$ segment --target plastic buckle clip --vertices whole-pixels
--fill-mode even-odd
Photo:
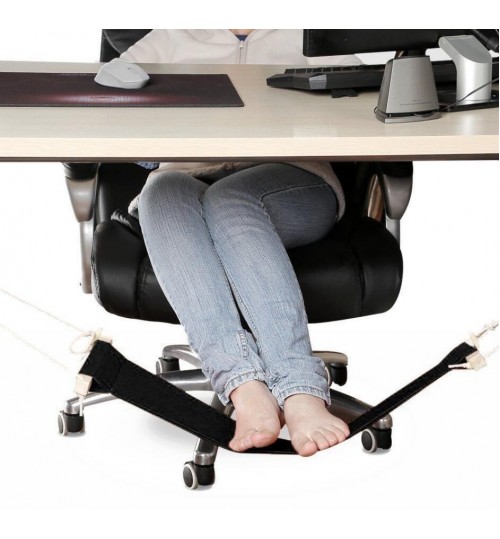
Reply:
[[[449,368],[463,368],[477,371],[487,365],[486,359],[496,353],[499,349],[498,345],[491,350],[485,353],[480,352],[480,339],[489,332],[494,330],[498,327],[499,323],[498,321],[493,321],[488,324],[486,324],[480,332],[476,334],[472,332],[469,334],[470,338],[467,342],[477,350],[466,356],[466,362],[461,364],[453,365],[449,365]]]

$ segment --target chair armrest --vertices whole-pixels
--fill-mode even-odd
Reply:
[[[68,191],[75,216],[79,223],[80,229],[81,265],[81,284],[84,293],[91,293],[91,256],[94,228],[94,214],[97,179],[97,172],[100,164],[88,163],[63,163]]]
[[[63,163],[64,170],[69,194],[72,205],[77,221],[81,223],[92,219],[95,201],[96,177],[99,164],[91,163]]]
[[[412,191],[413,177],[413,162],[377,162],[369,169],[371,177],[367,192],[365,214],[379,221],[385,221],[385,226],[389,230],[396,240],[400,243],[400,221],[404,214],[408,206]]]
[[[413,162],[382,162],[377,164],[378,176],[383,192],[386,214],[389,219],[399,221],[403,216],[408,206],[412,191],[413,175]]]
[[[77,180],[82,180],[95,177],[99,164],[95,163],[62,163],[65,173],[65,177],[70,179]]]

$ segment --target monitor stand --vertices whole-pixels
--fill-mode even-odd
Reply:
[[[498,107],[498,92],[492,89],[492,59],[488,50],[473,36],[462,36],[440,37],[439,44],[440,48],[448,54],[456,66],[457,71],[456,88],[440,89],[438,96],[440,104],[448,112],[480,108]]]

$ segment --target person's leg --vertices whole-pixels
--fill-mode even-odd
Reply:
[[[342,441],[348,434],[348,426],[326,410],[325,404],[331,404],[323,362],[312,354],[302,294],[286,250],[318,240],[332,229],[336,216],[336,199],[332,189],[324,180],[299,168],[284,164],[266,164],[244,170],[216,182],[205,193],[203,200],[205,220],[239,305],[256,339],[260,356],[265,363],[266,381],[284,412],[294,447],[303,455],[308,455]],[[249,418],[245,423],[250,424],[257,398],[252,398],[252,384],[240,384],[230,396],[234,403],[244,396],[248,407],[242,410]]]
[[[265,379],[263,364],[258,354],[258,349],[252,334],[244,330],[221,262],[213,246],[212,239],[204,221],[201,200],[209,185],[183,173],[169,171],[151,174],[139,197],[139,218],[146,246],[155,274],[164,293],[178,317],[186,332],[190,346],[199,355],[205,373],[224,404],[229,402],[227,395],[232,389],[244,381]]]
[[[139,197],[139,218],[146,246],[155,274],[164,293],[177,315],[187,334],[190,346],[200,357],[203,372],[210,379],[212,387],[224,404],[229,402],[228,396],[234,388],[247,382],[259,396],[259,420],[253,423],[253,429],[243,437],[239,433],[232,442],[234,449],[243,450],[253,446],[264,446],[270,444],[278,437],[283,421],[283,415],[275,399],[266,386],[263,367],[253,335],[242,328],[240,318],[221,262],[215,250],[203,216],[204,210],[201,202],[208,185],[185,174],[176,172],[157,172],[150,175]]]

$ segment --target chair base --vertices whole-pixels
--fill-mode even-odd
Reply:
[[[202,372],[200,359],[189,345],[171,345],[164,347],[162,355],[156,362],[156,374],[184,391],[213,391],[210,382]],[[186,486],[192,490],[201,485],[210,485],[214,483],[215,477],[213,469],[218,449],[216,445],[204,439],[199,438],[194,449],[193,460],[185,463],[183,475]],[[91,392],[83,398],[83,403],[76,397],[66,400],[58,419],[60,435],[84,432],[85,426],[83,408],[117,398],[110,393],[101,393]],[[348,423],[368,411],[373,407],[344,393],[330,389],[331,403],[330,412]],[[391,448],[392,418],[387,415],[363,432],[362,443],[366,451],[375,452],[378,448],[387,449]],[[346,355],[338,352],[324,351],[313,351],[313,355],[320,358],[324,362],[329,384],[343,385],[347,379],[347,369],[348,359]],[[223,405],[215,393],[211,402],[212,407],[230,417],[234,410],[233,404]],[[195,367],[194,369],[180,370],[179,360],[183,360]]]

